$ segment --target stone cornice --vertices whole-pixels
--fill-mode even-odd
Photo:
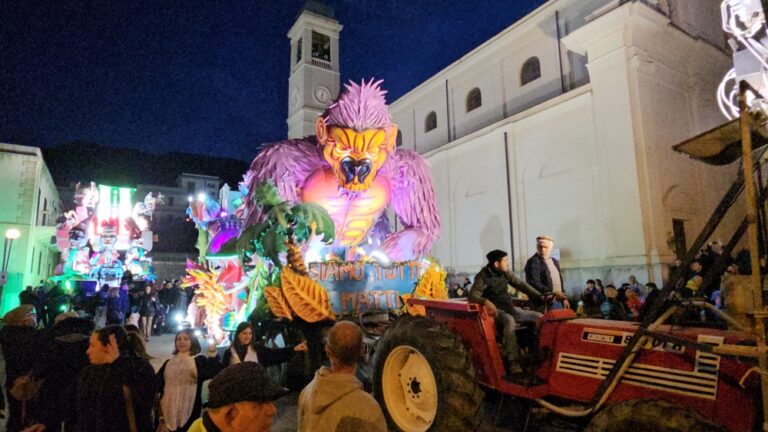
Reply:
[[[320,30],[324,33],[330,33],[329,36],[336,37],[336,35],[342,31],[343,26],[333,19],[305,10],[301,14],[287,34],[288,38],[292,39],[299,35],[300,29],[304,27],[316,30]]]

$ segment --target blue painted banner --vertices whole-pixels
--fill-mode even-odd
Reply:
[[[386,267],[375,263],[353,262],[332,262],[310,263],[308,267],[309,276],[320,283],[327,291],[333,311],[338,314],[346,314],[369,311],[396,310],[402,307],[401,294],[411,294],[422,273],[422,264],[417,261],[394,263]]]

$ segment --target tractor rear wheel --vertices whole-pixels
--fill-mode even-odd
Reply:
[[[638,399],[614,404],[602,410],[594,417],[585,430],[585,432],[635,432],[645,430],[659,432],[724,432],[725,429],[710,422],[697,413],[661,400],[651,399]]]
[[[475,431],[482,419],[480,409],[483,393],[478,386],[471,357],[460,339],[444,326],[431,320],[419,317],[403,316],[390,327],[376,346],[373,382],[374,395],[384,409],[385,416],[392,429],[405,432],[424,432],[429,430],[445,432],[462,431]]]

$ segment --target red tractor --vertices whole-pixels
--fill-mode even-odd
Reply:
[[[480,385],[513,397],[535,402],[561,415],[586,418],[589,422],[588,431],[749,431],[762,424],[760,404],[760,382],[756,359],[761,353],[754,336],[742,331],[673,326],[665,323],[679,307],[671,307],[652,323],[639,323],[577,318],[571,310],[549,311],[537,322],[531,356],[538,359],[529,369],[532,378],[521,382],[506,380],[494,320],[476,305],[460,300],[445,301],[408,299],[411,304],[425,306],[426,317],[403,316],[392,325],[378,343],[374,363],[374,394],[383,408],[392,429],[406,432],[429,431],[471,431],[477,428],[482,418],[480,407],[483,396]]]

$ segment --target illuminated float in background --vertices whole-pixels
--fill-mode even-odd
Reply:
[[[207,197],[191,199],[188,214],[197,225],[200,234],[198,245],[203,260],[188,271],[184,284],[213,285],[218,293],[198,298],[195,303],[233,325],[251,315],[257,319],[280,318],[308,323],[331,321],[339,316],[373,312],[400,312],[407,296],[446,298],[445,273],[438,263],[425,257],[439,235],[440,223],[431,176],[426,161],[415,152],[396,148],[397,127],[391,121],[380,82],[347,83],[344,93],[316,120],[316,137],[266,144],[253,161],[240,187],[239,206],[222,205]],[[231,282],[235,262],[242,268],[242,281]],[[209,333],[220,335],[223,328],[209,328]],[[392,229],[395,219],[400,229]]]
[[[98,287],[104,284],[117,287],[126,270],[130,271],[134,279],[153,282],[154,275],[151,258],[146,255],[153,247],[153,235],[151,229],[152,215],[157,206],[163,204],[163,197],[150,192],[141,203],[133,204],[134,189],[95,184],[92,182],[88,185],[77,184],[74,197],[75,208],[60,215],[56,221],[56,243],[61,256],[61,261],[56,270],[56,275],[49,279],[55,282],[62,281],[70,290],[75,282],[86,280],[94,281]]]

